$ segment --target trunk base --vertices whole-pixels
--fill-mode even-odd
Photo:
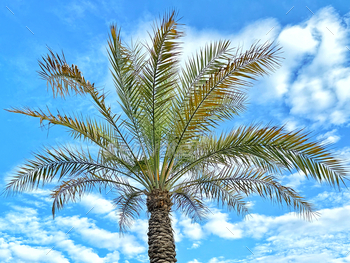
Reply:
[[[177,262],[176,258],[175,245],[172,227],[171,224],[170,213],[172,204],[171,200],[171,196],[168,191],[163,191],[156,189],[151,193],[147,195],[147,204],[148,212],[150,212],[148,239],[149,248],[148,253],[150,259],[150,263],[173,263]]]

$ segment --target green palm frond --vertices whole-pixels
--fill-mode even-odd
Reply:
[[[45,148],[42,153],[38,153],[34,154],[35,159],[26,161],[28,162],[22,166],[17,170],[16,175],[7,185],[4,192],[8,194],[11,192],[15,193],[38,188],[40,182],[43,187],[46,183],[50,183],[57,175],[59,180],[66,176],[73,177],[77,177],[81,175],[95,173],[103,171],[116,173],[127,176],[137,181],[142,184],[144,184],[144,182],[140,180],[134,175],[119,166],[108,166],[96,161],[90,154],[88,151],[79,151],[71,147],[64,146],[57,149],[51,149]]]
[[[141,110],[141,106],[143,102],[142,89],[140,74],[145,64],[145,55],[142,51],[141,45],[137,44],[131,48],[131,49],[122,44],[121,37],[116,25],[111,25],[111,36],[108,42],[109,51],[108,49],[109,60],[112,66],[111,72],[113,76],[115,87],[120,100],[120,104],[122,109],[128,118],[123,121],[123,124],[127,127],[129,131],[138,142],[142,150],[142,155],[150,155],[151,149],[147,146],[151,144],[144,132],[143,121],[144,115]],[[147,171],[151,171],[150,164],[147,163]],[[148,176],[152,179],[152,176]]]
[[[172,163],[177,153],[181,148],[187,142],[201,135],[206,134],[213,128],[217,126],[218,122],[230,118],[245,109],[244,105],[246,96],[244,91],[245,87],[252,85],[251,80],[256,80],[256,76],[262,76],[274,71],[279,65],[279,53],[280,49],[273,43],[267,43],[260,45],[257,43],[252,45],[248,51],[244,52],[238,49],[232,62],[228,62],[227,65],[210,76],[203,85],[196,87],[189,95],[189,97],[183,109],[177,115],[178,120],[175,123],[174,132],[177,136],[178,140],[170,162]]]
[[[189,97],[192,90],[201,85],[205,84],[206,80],[209,79],[212,74],[214,74],[222,68],[226,66],[229,59],[233,57],[232,51],[234,50],[230,46],[230,41],[226,40],[227,41],[221,41],[213,42],[207,45],[202,49],[194,56],[190,57],[186,63],[184,68],[182,69],[181,84],[179,91],[178,105],[180,105]]]
[[[258,124],[245,127],[242,126],[228,134],[223,134],[218,138],[214,136],[205,137],[201,142],[196,145],[198,150],[196,155],[192,162],[175,174],[170,181],[176,181],[179,176],[199,164],[204,162],[209,165],[218,163],[236,165],[244,164],[247,166],[255,166],[259,167],[258,159],[264,164],[268,164],[281,167],[290,171],[294,169],[304,172],[307,178],[312,177],[320,182],[325,181],[333,186],[339,185],[340,181],[345,185],[344,180],[346,177],[347,170],[343,162],[335,158],[329,151],[326,145],[318,142],[311,141],[310,134],[306,133],[301,130],[290,132],[286,132],[283,127],[260,127]],[[250,159],[251,155],[254,159]]]
[[[109,60],[112,66],[111,71],[116,89],[118,95],[120,99],[122,109],[131,123],[131,126],[135,131],[137,137],[139,135],[141,122],[140,118],[141,116],[142,92],[140,73],[143,68],[145,63],[144,59],[145,55],[141,53],[141,46],[137,45],[130,50],[122,44],[120,33],[115,25],[111,25],[111,36],[108,42],[109,50],[108,49]]]
[[[184,113],[188,109],[188,105],[193,97],[193,94],[197,92],[202,86],[207,84],[207,82],[211,77],[219,72],[228,65],[229,61],[234,58],[233,50],[230,46],[230,41],[226,40],[227,41],[219,41],[211,43],[205,46],[205,48],[200,50],[196,55],[190,58],[183,69],[182,69],[181,84],[178,89],[179,91],[177,95],[175,108],[180,112]],[[227,97],[223,99],[220,107],[207,109],[211,112],[208,116],[213,116],[222,115],[225,119],[229,119],[245,110],[246,95],[243,93],[237,94],[233,97]],[[176,119],[179,116],[175,116]],[[184,120],[182,116],[181,120]]]
[[[182,36],[182,32],[179,30],[175,12],[173,12],[165,16],[158,28],[154,28],[152,40],[152,46],[148,46],[149,59],[142,72],[142,76],[143,90],[142,94],[144,101],[142,105],[143,114],[148,117],[143,118],[146,136],[150,139],[153,158],[153,171],[156,176],[156,185],[158,185],[159,177],[160,150],[162,138],[170,131],[168,127],[172,120],[172,115],[171,110],[172,100],[175,94],[174,90],[177,80],[177,69],[179,53],[179,44],[178,39]]]

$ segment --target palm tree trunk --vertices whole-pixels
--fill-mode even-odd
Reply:
[[[170,213],[172,204],[171,200],[171,196],[168,191],[162,191],[158,189],[154,189],[147,197],[147,207],[150,214],[149,224],[148,239],[148,243],[149,247],[148,254],[150,259],[150,263],[174,263],[178,260],[174,257],[176,257],[175,246],[173,231],[171,224]]]

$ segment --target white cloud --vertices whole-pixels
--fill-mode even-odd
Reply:
[[[303,54],[304,62],[300,61],[297,67],[299,68],[297,78],[290,84],[290,91],[287,97],[287,102],[291,107],[291,113],[298,115],[305,115],[312,120],[323,123],[327,121],[334,124],[341,124],[345,122],[348,116],[347,112],[347,105],[344,104],[344,97],[340,95],[337,91],[345,80],[344,72],[349,71],[344,64],[346,60],[346,49],[345,45],[347,40],[348,30],[339,16],[332,8],[324,8],[318,12],[303,24],[303,30],[312,35],[312,39],[307,42],[314,43],[310,48],[311,54],[299,49],[293,45],[286,50],[289,54],[294,49],[298,50]],[[297,43],[301,37],[294,39],[293,44]],[[332,30],[334,36],[328,31],[327,27]]]
[[[135,255],[143,252],[147,249],[143,246],[142,246],[137,242],[135,237],[129,234],[125,234],[124,236],[120,236],[118,232],[112,232],[99,228],[90,220],[86,218],[80,218],[76,216],[71,217],[57,217],[57,224],[61,226],[65,226],[70,229],[73,225],[74,229],[74,233],[80,234],[82,238],[94,246],[100,248],[104,248],[110,250],[114,250],[121,249],[125,254],[130,255]]]
[[[94,208],[88,213],[91,213],[104,214],[109,213],[116,209],[115,208],[111,201],[101,197],[101,195],[94,194],[90,194],[84,195],[81,199],[80,204],[86,207],[86,209],[91,210],[89,209]]]
[[[196,223],[192,223],[190,218],[186,217],[183,214],[179,223],[183,228],[182,231],[185,236],[191,239],[196,240],[202,239],[204,235],[204,233],[200,224]]]
[[[0,258],[11,254],[15,262],[20,262],[26,253],[20,251],[32,251],[33,259],[28,256],[23,262],[49,262],[69,262],[61,255],[59,251],[65,251],[74,262],[98,262],[103,263],[118,262],[120,252],[127,256],[132,258],[146,251],[146,247],[140,245],[137,240],[133,235],[127,234],[121,237],[118,232],[113,233],[104,229],[98,228],[92,220],[87,218],[79,218],[78,216],[68,217],[57,217],[54,221],[51,216],[45,217],[39,217],[37,210],[30,208],[16,206],[12,206],[12,211],[8,212],[5,216],[0,218],[0,232],[12,235],[21,234],[21,239],[9,236],[7,243],[3,241],[3,245],[0,248]],[[77,244],[69,237],[77,237],[82,239],[96,248],[104,248],[110,251],[105,257],[101,257],[91,248]],[[49,253],[50,257],[42,258],[52,247],[54,246],[53,250]],[[10,247],[11,244],[17,244],[18,249],[15,247]],[[63,259],[60,261],[55,261],[51,258]]]
[[[317,137],[317,139],[322,141],[324,143],[328,144],[332,144],[338,142],[340,140],[340,136],[335,133],[337,133],[337,129],[334,129],[330,131]]]
[[[208,221],[203,227],[207,233],[210,233],[226,239],[234,239],[241,238],[243,234],[243,233],[240,229],[236,227],[237,225],[238,224],[233,224],[228,222],[228,214],[219,212],[217,209],[212,209],[213,213],[208,216]]]
[[[177,225],[178,225],[178,220],[175,213],[173,212],[171,212],[171,217],[172,227],[174,231],[174,238],[175,242],[179,242],[183,239],[183,235]]]
[[[319,209],[320,208],[333,208],[337,206],[341,206],[349,203],[350,201],[350,194],[348,191],[344,192],[336,193],[338,192],[331,192],[325,191],[321,193],[320,193],[315,197],[309,200],[313,203],[318,204]]]
[[[137,236],[146,243],[147,243],[148,239],[148,234],[147,236],[148,228],[148,220],[146,219],[137,219],[133,224],[130,229],[130,231],[136,233]]]
[[[118,251],[115,251],[111,253],[108,253],[104,259],[104,262],[109,263],[118,263],[120,256]]]
[[[255,201],[247,201],[246,206],[248,208],[253,208],[255,204]]]
[[[209,260],[208,263],[230,263],[234,261],[232,260],[224,260],[224,257],[220,256],[222,257],[215,257]]]
[[[281,176],[282,182],[283,180],[282,184],[285,186],[290,187],[297,191],[299,190],[298,188],[308,179],[302,171],[299,172],[287,175]]]
[[[345,147],[341,149],[336,152],[342,160],[343,159],[348,165],[350,162],[350,147]]]
[[[301,66],[297,79],[291,85],[290,92],[286,98],[291,107],[291,113],[301,116],[306,114],[306,117],[314,121],[325,123],[326,121],[335,124],[341,124],[345,122],[349,116],[348,107],[349,96],[347,96],[348,92],[344,92],[349,82],[349,70],[344,64],[347,54],[345,44],[349,30],[343,25],[341,19],[332,8],[325,8],[319,12],[306,23],[305,30],[313,34],[313,40],[318,42],[317,47],[313,51],[315,53],[310,62],[298,65]],[[330,34],[326,27],[331,28],[335,35]]]
[[[345,262],[350,259],[350,255],[345,255],[349,250],[349,236],[350,238],[348,219],[350,215],[350,205],[344,205],[346,206],[320,210],[322,216],[316,221],[310,222],[300,219],[293,213],[288,213],[281,216],[267,216],[259,214],[252,214],[249,220],[242,221],[235,224],[235,228],[245,234],[239,238],[250,237],[261,241],[254,247],[249,247],[254,253],[254,255],[248,255],[246,259],[241,260],[227,259],[223,257],[215,257],[205,262],[212,263],[255,262],[341,262]],[[335,204],[347,204],[350,197],[348,194],[342,201],[331,193],[324,192],[315,199],[321,202],[326,199],[335,200]],[[215,212],[216,215],[223,217],[222,214]],[[199,262],[196,258],[192,262]]]
[[[306,262],[310,255],[315,255],[324,253],[324,258],[334,258],[336,254],[338,256],[345,251],[345,245],[348,238],[348,228],[347,219],[350,214],[350,206],[344,206],[331,209],[326,209],[320,210],[322,215],[317,221],[309,222],[299,219],[292,212],[278,217],[274,217],[259,215],[253,215],[253,217],[245,222],[240,222],[238,225],[247,235],[257,239],[266,238],[266,243],[258,246],[254,249],[258,259],[263,255],[264,262],[268,262],[269,257],[265,256],[267,251],[273,249],[275,255],[270,258],[288,258],[296,260],[301,259],[296,262]],[[315,261],[309,261],[310,262],[317,262],[316,259],[321,259],[316,256]]]
[[[94,252],[92,248],[88,248],[84,246],[80,245],[75,245],[73,241],[71,240],[63,240],[59,242],[58,242],[54,249],[62,249],[66,251],[70,257],[70,258],[74,260],[74,262],[91,263],[95,262],[98,263],[102,263],[104,262],[103,258],[101,258]]]
[[[144,263],[149,262],[149,258],[147,254],[141,254],[137,256],[136,259],[141,262]]]
[[[8,242],[4,238],[0,238],[0,258],[1,262],[15,262],[22,263],[29,262],[27,263],[34,262],[39,262],[62,263],[67,263],[69,262],[60,252],[54,251],[50,254],[51,253],[47,254],[48,250],[46,247],[32,247],[27,245],[21,244],[21,241],[12,241]]]
[[[194,242],[190,248],[187,249],[196,249],[200,246],[201,242],[199,241],[195,242]]]

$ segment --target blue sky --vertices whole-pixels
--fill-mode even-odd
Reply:
[[[265,123],[271,122],[278,125],[286,124],[286,129],[304,128],[315,131],[315,138],[334,143],[334,152],[346,160],[350,160],[350,139],[349,135],[350,107],[350,7],[345,1],[123,1],[20,1],[1,1],[0,16],[0,77],[3,91],[0,101],[1,109],[15,106],[48,107],[68,111],[76,111],[91,115],[95,114],[89,102],[72,97],[64,101],[53,98],[36,72],[39,68],[37,60],[47,53],[46,45],[56,52],[63,50],[69,63],[78,65],[86,78],[107,90],[113,91],[113,82],[110,74],[106,48],[109,25],[114,22],[121,26],[125,41],[148,38],[146,31],[151,29],[152,22],[170,8],[177,8],[186,28],[183,57],[187,56],[211,40],[230,39],[233,45],[247,47],[256,40],[277,40],[283,48],[285,58],[280,69],[272,75],[259,80],[249,91],[250,104],[246,113],[233,121],[223,124],[222,129],[228,130],[239,124],[248,124],[255,120]],[[348,190],[336,191],[328,186],[309,181],[302,174],[292,173],[281,176],[282,183],[294,188],[315,204],[322,216],[316,221],[310,222],[304,221],[289,210],[255,196],[249,197],[251,218],[244,218],[213,205],[208,220],[199,224],[191,224],[191,220],[178,213],[173,213],[178,262],[199,263],[270,262],[350,262],[350,194]],[[147,220],[144,213],[135,223],[126,236],[120,237],[118,233],[116,212],[110,201],[114,195],[94,193],[84,196],[80,202],[66,206],[53,221],[51,213],[50,187],[55,186],[50,184],[47,188],[7,198],[0,196],[0,262],[123,262],[148,262],[147,251]],[[0,185],[2,189],[17,167],[43,146],[53,146],[66,143],[79,145],[70,139],[64,129],[55,126],[48,131],[40,127],[39,120],[1,110]],[[116,97],[111,95],[110,102],[116,105]]]

